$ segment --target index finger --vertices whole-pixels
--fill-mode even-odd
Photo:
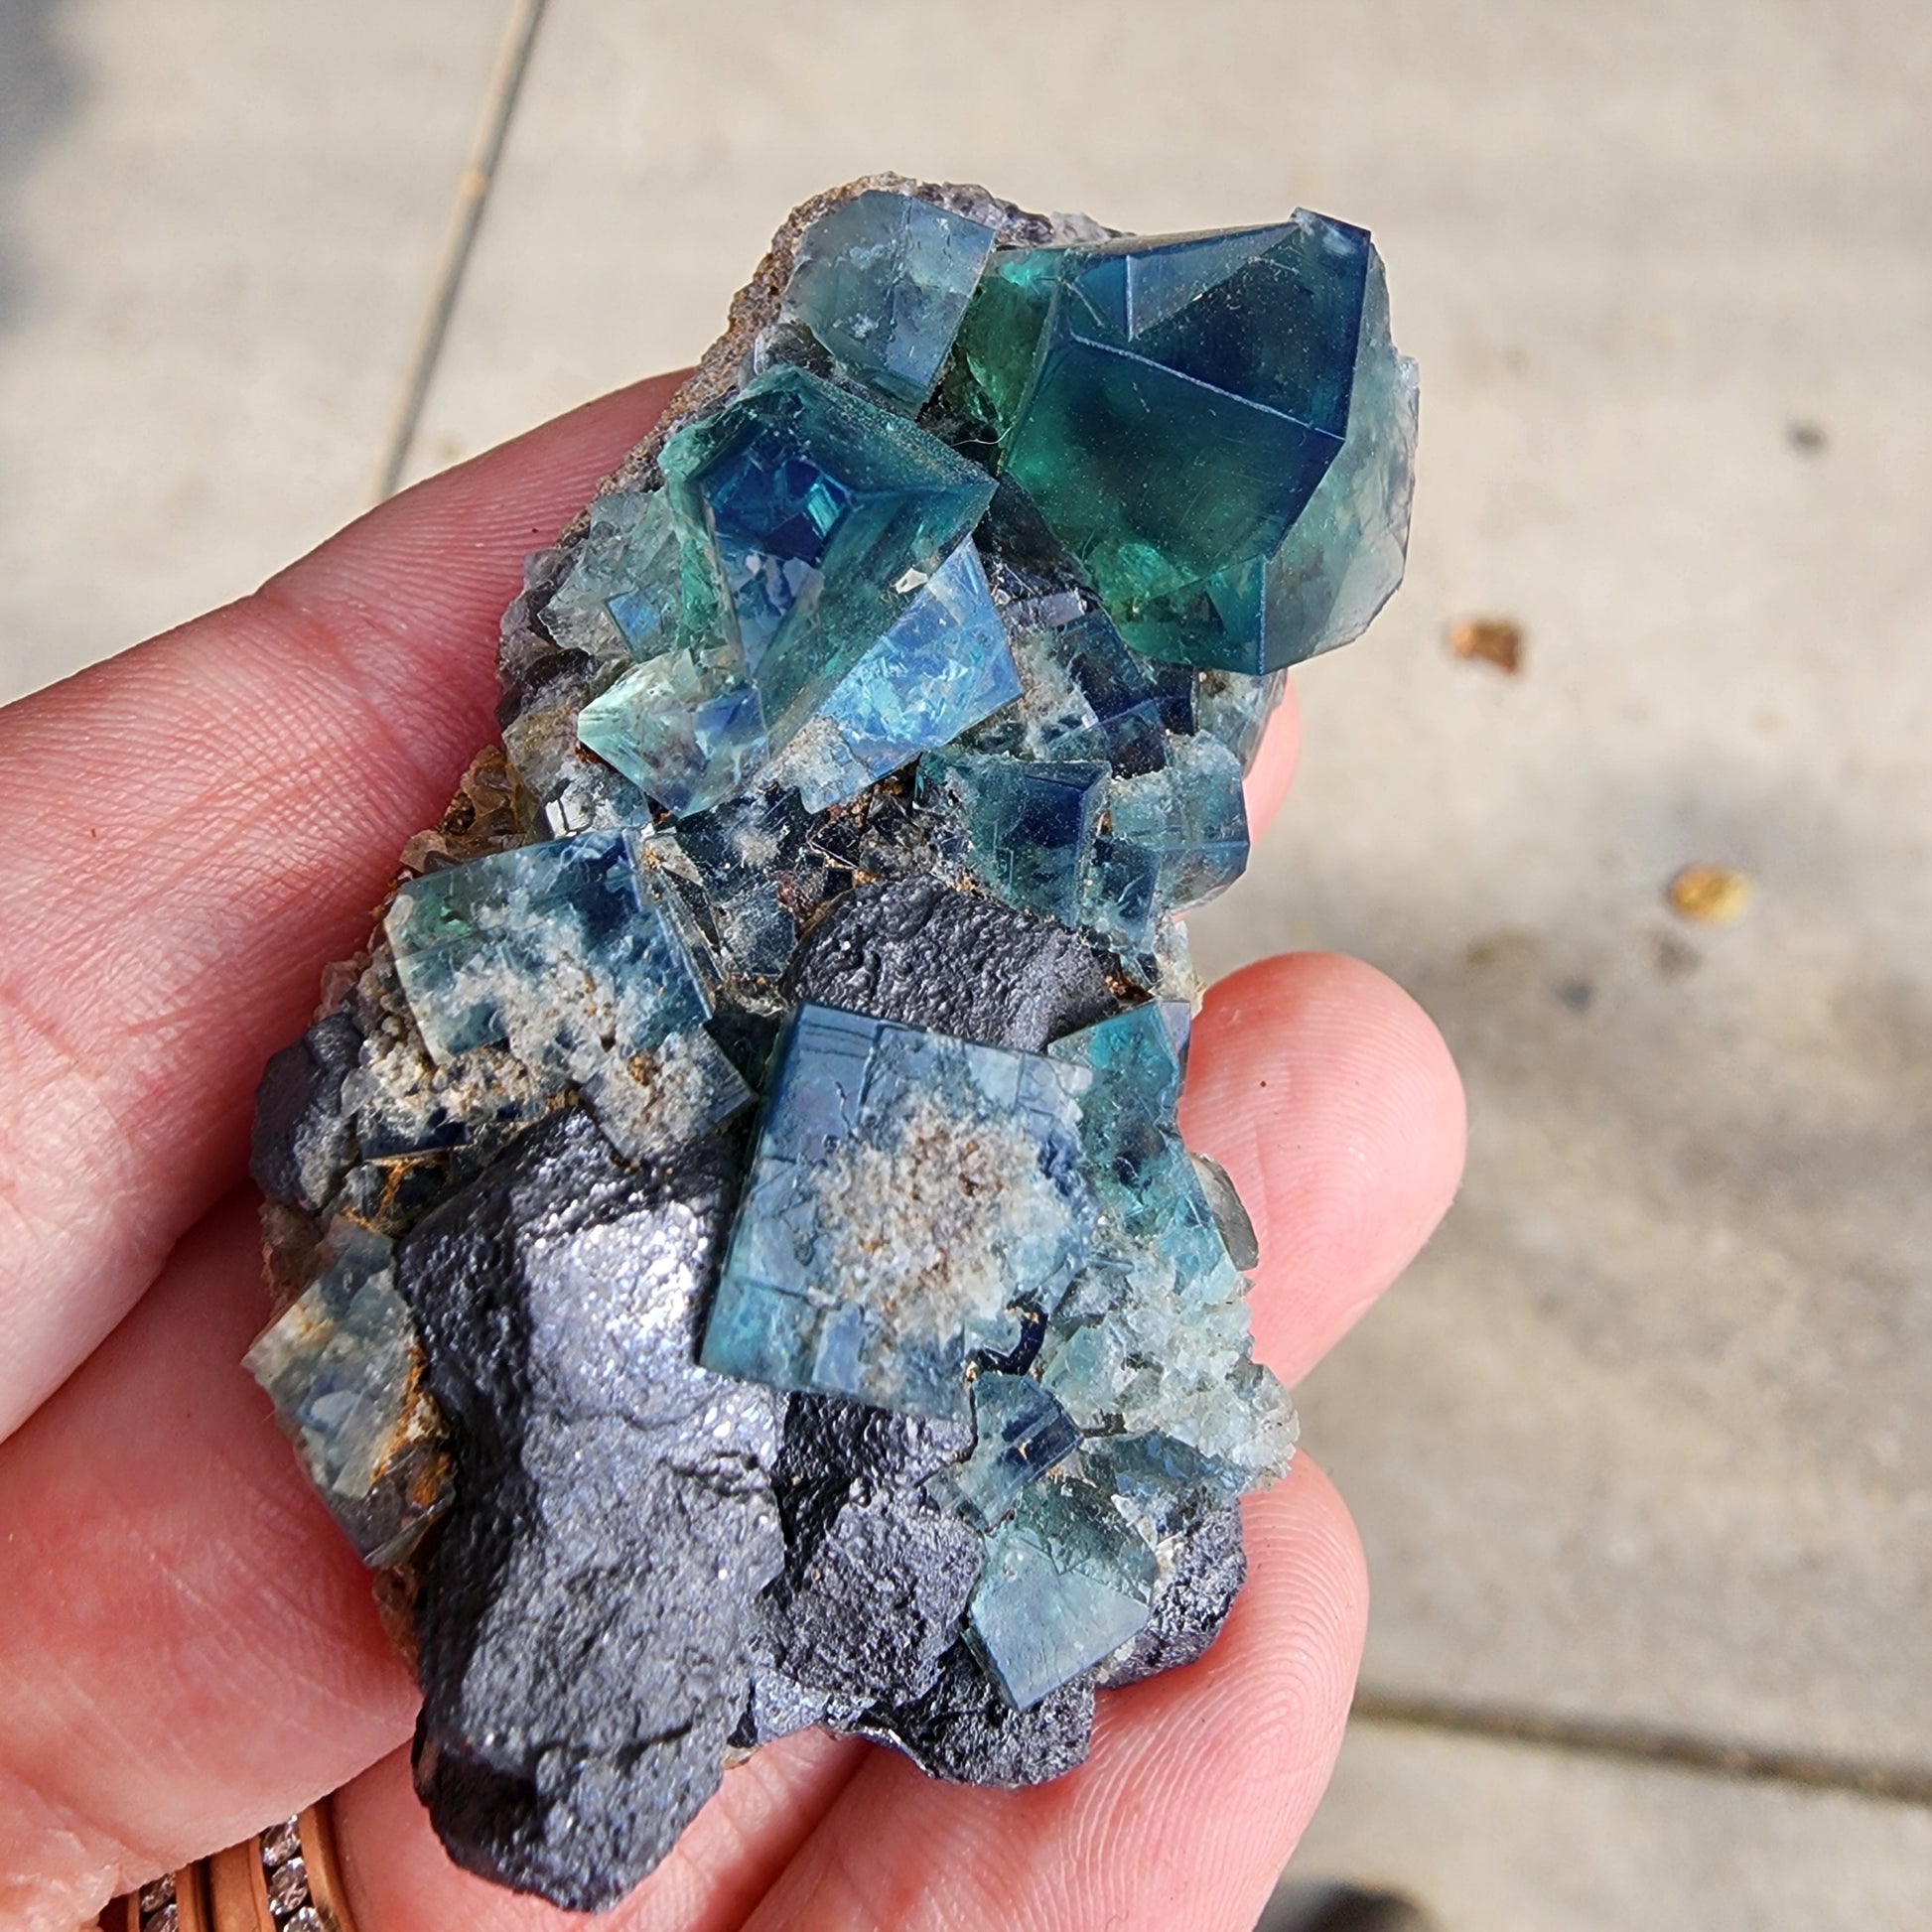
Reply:
[[[251,1092],[266,1056],[307,1024],[321,963],[358,946],[406,837],[438,816],[467,761],[491,736],[496,624],[529,550],[549,542],[602,477],[655,419],[677,378],[657,378],[599,401],[392,500],[249,597],[0,712],[0,768],[8,774],[9,836],[0,849],[0,1328],[10,1343],[0,1373],[0,1437],[10,1432],[95,1346],[151,1280],[175,1242],[233,1181],[243,1161]]]

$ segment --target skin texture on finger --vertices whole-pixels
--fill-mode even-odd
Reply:
[[[0,1451],[0,1926],[69,1932],[119,1888],[234,1841],[330,1790],[410,1735],[417,1702],[413,1679],[380,1630],[364,1570],[308,1485],[239,1357],[266,1318],[252,1206],[236,1197],[185,1241],[154,1289],[85,1365]]]
[[[411,1787],[407,1750],[396,1753],[357,1779],[336,1798],[335,1823],[357,1932],[439,1932],[459,1925],[467,1932],[564,1932],[589,1924],[619,1932],[733,1932],[771,1885],[872,1751],[869,1745],[811,1730],[773,1743],[726,1773],[722,1787],[693,1821],[665,1861],[615,1909],[589,1920],[534,1898],[505,1891],[451,1864]]]
[[[0,1437],[28,1415],[127,1311],[182,1233],[238,1177],[253,1087],[266,1057],[308,1023],[322,963],[359,947],[406,837],[438,818],[470,758],[491,739],[498,616],[519,587],[522,556],[551,541],[618,458],[656,418],[675,378],[660,378],[591,405],[386,503],[249,598],[0,711],[0,768],[8,773],[9,836],[0,849]]]
[[[1250,1577],[1218,1641],[1196,1665],[1101,1698],[1092,1752],[1086,1765],[1051,1784],[1017,1792],[943,1785],[884,1750],[865,1764],[748,1924],[759,1932],[1248,1932],[1325,1786],[1344,1725],[1365,1628],[1367,1593],[1358,1541],[1339,1498],[1313,1465],[1301,1458],[1282,1486],[1243,1505]]]
[[[1255,1223],[1261,1256],[1252,1299],[1256,1354],[1290,1384],[1302,1377],[1412,1260],[1449,1206],[1462,1170],[1466,1134],[1460,1078],[1436,1027],[1410,997],[1384,976],[1353,958],[1311,953],[1271,958],[1234,973],[1211,989],[1194,1028],[1180,1117],[1186,1140],[1228,1170]]]

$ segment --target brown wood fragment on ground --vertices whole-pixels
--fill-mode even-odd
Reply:
[[[1736,923],[1747,911],[1752,894],[1752,882],[1748,874],[1734,868],[1712,864],[1692,864],[1681,869],[1672,879],[1666,891],[1666,899],[1672,910],[1687,921],[1708,926],[1726,926]]]
[[[1457,618],[1449,628],[1449,643],[1455,657],[1486,662],[1507,675],[1517,675],[1522,669],[1523,633],[1520,625],[1512,620],[1493,617]]]

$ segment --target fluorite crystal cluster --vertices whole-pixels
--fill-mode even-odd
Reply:
[[[579,1909],[610,1904],[662,1858],[736,1753],[815,1723],[889,1742],[937,1776],[1016,1786],[1082,1761],[1097,1689],[1190,1661],[1213,1639],[1243,1576],[1237,1498],[1286,1468],[1295,1429],[1283,1390],[1251,1359],[1245,1290],[1256,1239],[1227,1174],[1183,1147],[1174,1118],[1196,990],[1177,916],[1234,881],[1249,851],[1242,779],[1288,665],[1357,634],[1401,577],[1416,408],[1414,368],[1392,350],[1381,267],[1364,231],[1304,211],[1275,226],[1150,239],[1024,213],[979,192],[879,178],[823,197],[794,213],[701,368],[555,548],[535,556],[502,627],[502,746],[479,757],[442,825],[414,840],[369,950],[328,977],[321,1018],[264,1075],[254,1149],[279,1314],[248,1355],[321,1493],[372,1568],[423,1683],[415,1778],[447,1847],[465,1866]]]

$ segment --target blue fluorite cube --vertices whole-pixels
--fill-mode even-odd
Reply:
[[[789,739],[906,608],[978,522],[995,489],[987,474],[905,420],[796,367],[777,367],[753,381],[724,409],[674,434],[660,458],[674,512],[707,534],[722,577],[736,640],[774,748]]]
[[[253,1345],[243,1361],[274,1402],[318,1487],[354,1498],[366,1495],[386,1459],[404,1416],[415,1345],[413,1319],[394,1286],[388,1241],[366,1230],[357,1230],[340,1257]]]
[[[435,1418],[421,1387],[421,1354],[413,1319],[394,1283],[390,1242],[353,1222],[338,1222],[330,1238],[335,1257],[322,1275],[255,1340],[243,1364],[269,1396],[308,1475],[370,1564],[394,1561],[447,1500],[447,1490],[433,1479]]]
[[[440,1064],[486,1042],[505,1041],[525,1063],[566,1077],[584,1079],[609,1052],[633,1053],[654,1047],[671,1035],[703,1024],[710,1004],[671,903],[637,866],[628,833],[595,830],[580,836],[496,853],[408,882],[400,888],[384,923],[399,978],[428,1051]]]
[[[815,813],[853,795],[930,748],[945,745],[1019,696],[1021,687],[1002,621],[992,602],[978,553],[970,540],[960,545],[914,596],[901,615],[851,669],[795,743],[782,774],[795,780],[804,809]]]
[[[675,638],[681,599],[681,563],[678,539],[663,492],[607,491],[593,500],[588,513],[588,527],[565,572],[539,608],[543,625],[557,643],[596,656],[647,657]]]
[[[715,641],[693,650],[677,646],[631,666],[580,709],[577,722],[578,740],[655,801],[678,815],[703,811],[737,795],[763,765],[769,747],[757,691],[746,676],[735,644]]]
[[[1083,907],[1083,919],[1117,944],[1143,949],[1152,943],[1160,919],[1205,901],[1234,882],[1245,868],[1249,846],[1240,761],[1211,738],[1170,740],[1167,762],[1159,770],[1109,783],[1105,821],[1098,835]]]
[[[1192,672],[1144,659],[1129,647],[1106,612],[1093,608],[1067,623],[1025,627],[1015,642],[1027,688],[1022,727],[1028,747],[1038,756],[1062,759],[1101,759],[1124,777],[1158,768],[1165,761],[1167,733],[1187,734],[1194,729]]]
[[[984,1570],[969,1604],[968,1625],[973,1641],[1010,1704],[1025,1711],[1126,1643],[1146,1624],[1157,1578],[1157,1561],[1146,1539],[1116,1510],[1106,1492],[1078,1479],[1058,1478],[1027,1490],[1012,1520],[988,1540]]]
[[[1151,656],[1194,665],[1260,673],[1293,660],[1292,632],[1308,629],[1306,612],[1286,612],[1267,636],[1265,571],[1345,445],[1372,251],[1365,231],[1304,210],[1276,226],[1168,237],[1136,237],[996,255],[964,320],[948,399],[995,441],[1006,475],[1027,491],[1079,560],[1131,645]],[[1372,530],[1400,522],[1390,490],[1398,482],[1406,515],[1407,449],[1400,450],[1391,475],[1356,483],[1316,515],[1321,525],[1351,519]],[[1378,436],[1396,422],[1397,410],[1379,409]]]
[[[737,1213],[700,1359],[710,1369],[782,1388],[818,1390],[888,1407],[962,1419],[967,1412],[966,1361],[977,1348],[1009,1349],[1018,1337],[1017,1307],[1053,1302],[1084,1257],[1090,1209],[1079,1168],[1079,1097],[1088,1077],[1078,1065],[808,1004],[798,1009],[777,1050],[744,1195]]]
[[[921,199],[886,191],[868,191],[841,203],[805,228],[784,294],[784,311],[805,325],[847,375],[903,408],[915,411],[930,393],[995,241],[991,228]]]
[[[1023,759],[998,754],[951,750],[928,754],[919,766],[920,801],[955,818],[963,833],[962,860],[973,877],[1007,903],[1071,925],[1078,919],[1083,886],[1110,775],[1106,763]]]
[[[981,1529],[992,1529],[1011,1513],[1026,1489],[1057,1467],[1080,1444],[1080,1434],[1058,1401],[1032,1377],[982,1369],[971,1384],[976,1446],[968,1459],[929,1480],[926,1492],[960,1510]]]
[[[629,1161],[666,1152],[710,1133],[752,1104],[755,1096],[732,1061],[707,1032],[699,1028],[671,1035],[654,1049],[626,1055],[612,1053],[583,1084],[583,1100],[611,1144]]]

